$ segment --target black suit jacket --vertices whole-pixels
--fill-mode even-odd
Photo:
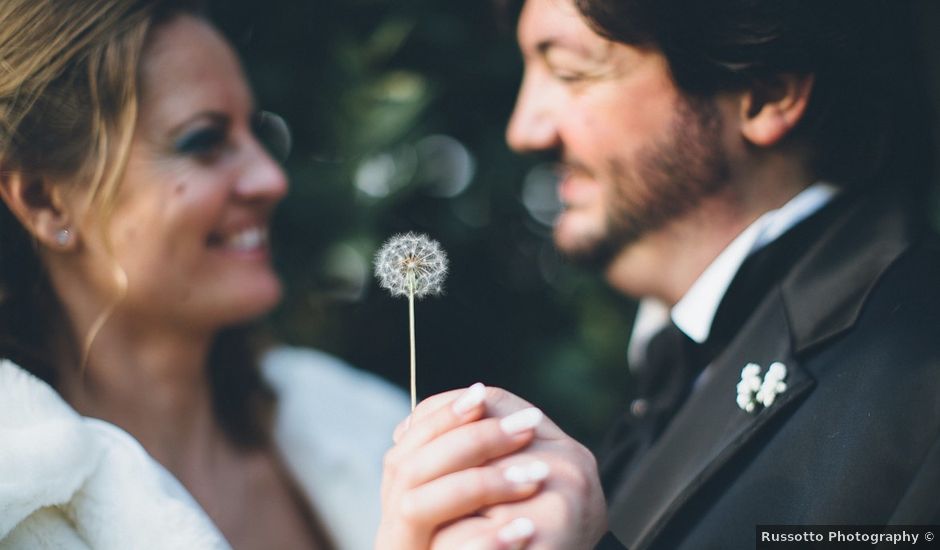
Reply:
[[[630,550],[655,549],[733,550],[754,548],[756,524],[903,524],[940,522],[940,248],[934,238],[915,223],[902,203],[879,191],[864,198],[845,196],[790,231],[782,244],[764,254],[763,269],[743,266],[720,307],[716,322],[726,313],[725,341],[705,355],[709,366],[692,391],[698,366],[656,389],[668,392],[666,400],[647,395],[654,412],[642,420],[628,414],[613,431],[611,451],[601,459],[611,532]],[[788,366],[787,389],[771,406],[751,415],[739,408],[735,400],[742,367],[753,361],[765,368],[776,360]]]

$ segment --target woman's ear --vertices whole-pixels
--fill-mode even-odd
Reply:
[[[42,177],[29,176],[19,171],[0,173],[0,197],[29,233],[45,246],[57,250],[74,250],[76,241],[72,218],[61,186],[52,185]]]
[[[742,96],[741,107],[741,132],[747,141],[760,147],[770,147],[781,141],[799,122],[805,113],[814,86],[814,76],[810,74],[792,74],[786,73],[755,82]]]

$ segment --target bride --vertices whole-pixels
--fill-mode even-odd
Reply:
[[[271,213],[288,189],[285,175],[256,136],[271,116],[259,116],[235,53],[217,31],[188,2],[151,0],[4,0],[0,5],[0,317],[0,521],[0,548],[371,548],[378,519],[381,455],[390,446],[392,429],[407,413],[407,402],[397,389],[318,352],[280,347],[255,354],[245,324],[267,313],[280,299],[281,286],[271,266],[267,235]]]

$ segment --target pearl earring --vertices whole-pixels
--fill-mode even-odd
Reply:
[[[69,244],[72,236],[70,228],[64,228],[59,230],[56,234],[56,241],[58,245],[63,247]]]

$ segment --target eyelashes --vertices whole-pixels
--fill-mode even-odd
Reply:
[[[226,129],[221,127],[211,126],[196,129],[188,132],[176,141],[174,148],[180,154],[193,156],[202,159],[210,159],[221,153],[228,139]]]

